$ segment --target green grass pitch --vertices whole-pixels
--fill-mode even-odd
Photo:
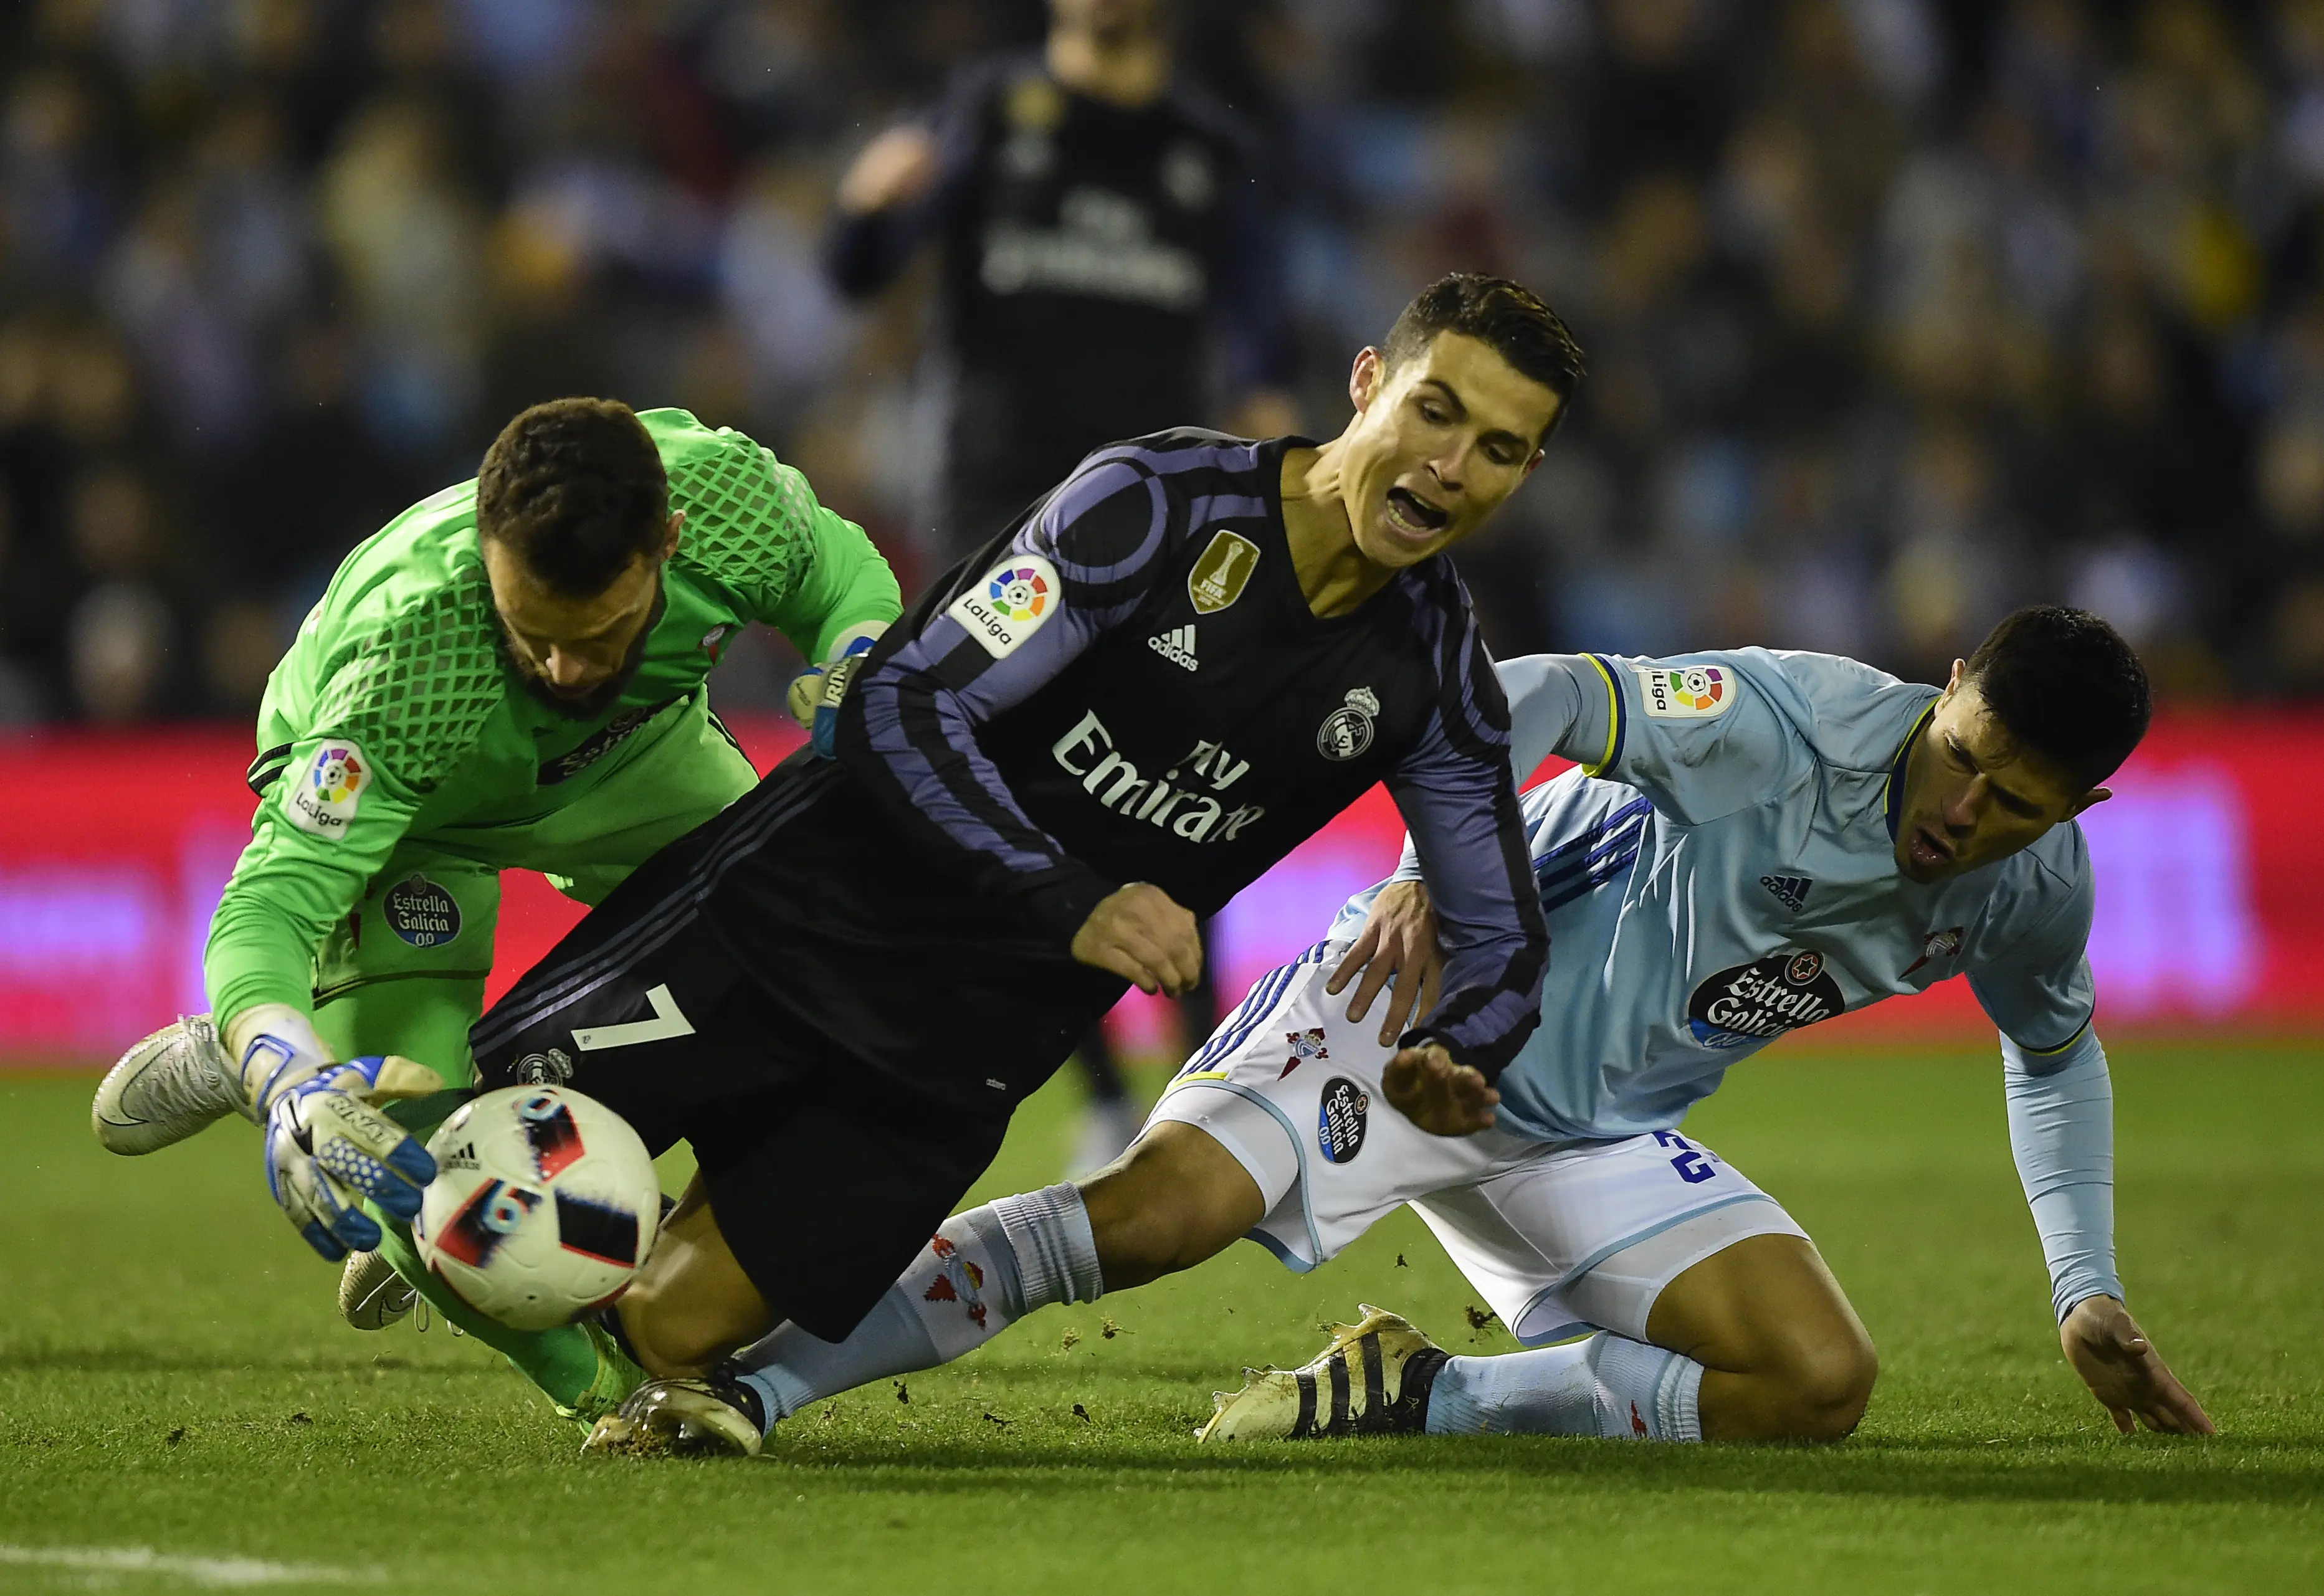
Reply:
[[[142,1162],[109,1159],[86,1131],[89,1076],[0,1077],[0,1589],[162,1589],[272,1581],[279,1587],[509,1592],[1132,1592],[1777,1591],[2283,1591],[2324,1589],[2324,1385],[2312,1348],[2323,1321],[2324,1049],[2124,1047],[2116,1051],[2120,1239],[2135,1309],[2222,1426],[2213,1442],[2117,1437],[2060,1359],[2037,1246],[2008,1162],[1997,1062],[1989,1054],[1779,1054],[1750,1063],[1688,1126],[1782,1198],[1816,1237],[1879,1343],[1884,1372],[1860,1434],[1838,1448],[1671,1448],[1548,1438],[1395,1440],[1198,1450],[1189,1433],[1242,1363],[1304,1361],[1321,1322],[1369,1299],[1406,1310],[1456,1351],[1507,1350],[1498,1329],[1473,1339],[1463,1310],[1475,1300],[1417,1222],[1400,1214],[1326,1270],[1294,1278],[1254,1248],[1095,1307],[1047,1311],[952,1369],[855,1393],[786,1426],[757,1464],[587,1461],[526,1385],[473,1342],[405,1326],[368,1337],[337,1324],[333,1278],[278,1220],[259,1183],[254,1136],[238,1123]],[[1029,1104],[981,1195],[1053,1179],[1069,1136],[1073,1089],[1060,1084]]]

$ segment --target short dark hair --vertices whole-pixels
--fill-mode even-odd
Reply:
[[[518,556],[529,574],[566,598],[589,598],[603,593],[641,554],[651,558],[659,552],[668,516],[668,478],[652,439],[630,407],[615,400],[567,397],[533,405],[510,421],[486,452],[477,481],[476,517],[479,537],[497,541]]]
[[[1551,430],[1563,416],[1586,369],[1583,353],[1563,321],[1536,294],[1509,279],[1453,272],[1426,287],[1402,310],[1380,346],[1385,364],[1392,368],[1425,350],[1441,333],[1456,332],[1484,342],[1522,374],[1551,389],[1561,401]]]
[[[2124,763],[2146,733],[2153,711],[2147,672],[2126,641],[2103,618],[2086,611],[2052,604],[2020,609],[1998,623],[1964,666],[1963,680],[1975,683],[1984,702],[2015,742],[2058,766],[2086,789],[2099,785]]]

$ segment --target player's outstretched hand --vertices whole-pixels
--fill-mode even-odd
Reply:
[[[2061,1327],[2061,1344],[2067,1358],[2124,1435],[2132,1434],[2142,1421],[2149,1429],[2169,1434],[2213,1435],[2218,1429],[2193,1396],[2169,1370],[2122,1303],[2108,1296],[2087,1297],[2070,1311]]]
[[[1131,882],[1102,899],[1074,937],[1070,952],[1076,961],[1121,975],[1147,992],[1178,996],[1192,989],[1202,973],[1203,948],[1198,924],[1192,913],[1176,903],[1164,890],[1149,883]]]
[[[359,1204],[366,1196],[395,1218],[409,1220],[419,1212],[423,1190],[436,1175],[436,1162],[418,1140],[358,1094],[410,1095],[398,1088],[416,1081],[390,1079],[394,1064],[421,1070],[409,1060],[374,1056],[352,1060],[277,1097],[268,1113],[263,1146],[269,1190],[301,1237],[325,1259],[336,1261],[351,1250],[370,1250],[382,1241],[380,1226]]]
[[[1430,1043],[1399,1051],[1383,1070],[1382,1086],[1390,1104],[1421,1129],[1435,1135],[1452,1137],[1470,1135],[1490,1128],[1495,1122],[1494,1110],[1500,1099],[1498,1093],[1475,1068],[1455,1063],[1442,1044]]]
[[[1390,881],[1376,897],[1360,935],[1326,984],[1328,993],[1338,994],[1360,970],[1363,975],[1347,1011],[1351,1021],[1361,1020],[1382,991],[1394,983],[1378,1033],[1380,1045],[1388,1046],[1436,1006],[1443,964],[1433,907],[1425,885],[1417,881]]]
[[[939,171],[939,152],[935,138],[923,128],[908,125],[886,130],[867,144],[841,180],[836,195],[840,208],[848,215],[860,216],[918,200],[934,186]]]

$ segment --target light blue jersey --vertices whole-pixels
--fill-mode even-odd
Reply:
[[[2084,950],[2094,904],[2089,853],[2078,825],[2058,825],[2022,853],[1936,883],[1915,883],[1895,863],[1894,830],[1906,752],[1938,695],[1840,657],[1749,649],[1653,660],[1599,656],[1530,656],[1499,667],[1513,715],[1515,768],[1525,772],[1553,752],[1582,764],[1524,795],[1522,806],[1553,945],[1539,1028],[1498,1079],[1504,1126],[1547,1140],[1618,1138],[1675,1128],[1735,1064],[1786,1031],[1962,973],[2002,1034],[2021,1171],[2049,1249],[2061,1314],[2093,1288],[2121,1295],[2112,1271],[2110,1105],[2103,1056],[2090,1029],[2094,990]],[[1352,936],[1379,888],[1349,900],[1332,935]],[[1420,873],[1409,848],[1397,877]]]

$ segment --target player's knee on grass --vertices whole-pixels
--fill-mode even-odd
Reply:
[[[1700,1361],[1708,1371],[1702,1398],[1706,1436],[1717,1440],[1837,1441],[1852,1432],[1865,1410],[1877,1371],[1877,1355],[1860,1321],[1811,1241],[1795,1235],[1765,1234],[1745,1238],[1691,1267],[1662,1290],[1647,1319],[1648,1340]]]
[[[1806,1329],[1784,1348],[1772,1377],[1780,1394],[1775,1411],[1783,1438],[1811,1442],[1836,1442],[1851,1434],[1862,1418],[1877,1376],[1877,1355],[1868,1336],[1852,1322]]]
[[[1266,1212],[1259,1189],[1238,1160],[1210,1135],[1192,1126],[1167,1121],[1150,1127],[1125,1158],[1081,1185],[1107,1291],[1139,1286],[1206,1260],[1255,1227]]]

